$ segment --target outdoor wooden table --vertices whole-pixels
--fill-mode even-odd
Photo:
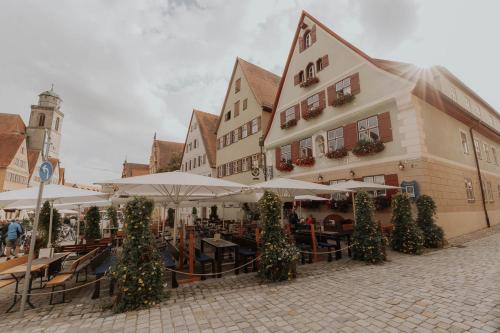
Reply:
[[[41,273],[52,264],[56,262],[61,261],[70,254],[68,253],[59,253],[61,254],[56,254],[51,258],[41,258],[33,260],[30,272],[31,274],[28,289],[28,294],[30,294],[33,289],[32,287],[32,283],[35,273],[43,274]],[[24,278],[27,268],[27,262],[26,264],[22,264],[3,271],[0,273],[5,275],[10,274],[12,278],[16,280],[13,302],[6,312],[8,313],[16,304],[18,300],[19,286],[20,281]],[[30,301],[30,295],[28,295],[27,300],[28,305],[32,308],[36,308],[34,306]]]
[[[318,240],[329,239],[334,240],[336,243],[336,247],[337,249],[341,249],[341,242],[342,238],[347,237],[346,239],[348,243],[349,246],[350,242],[350,235],[348,235],[334,231],[319,231],[315,233]],[[334,253],[337,260],[338,260],[342,258],[342,251],[338,251]],[[310,230],[300,230],[295,233],[309,234],[307,235],[311,234]],[[350,249],[349,247],[348,250],[348,255],[351,256]]]
[[[234,250],[234,258],[235,262],[234,267],[238,267],[239,259],[238,246],[239,245],[223,239],[203,238],[201,242],[201,252],[204,253],[204,245],[206,244],[215,248],[215,255],[217,275],[218,279],[223,275],[219,274],[222,272],[222,263],[224,251],[227,249]],[[236,268],[235,272],[236,276],[239,272]]]

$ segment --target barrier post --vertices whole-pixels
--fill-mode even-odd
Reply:
[[[181,227],[179,231],[179,262],[178,269],[181,270],[183,269],[184,257],[184,228]]]
[[[315,228],[314,224],[312,224],[310,225],[311,237],[311,241],[313,254],[314,262],[316,262],[318,257],[317,256],[317,240],[315,234]]]

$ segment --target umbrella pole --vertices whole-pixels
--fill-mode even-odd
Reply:
[[[165,232],[165,224],[167,216],[168,216],[167,207],[165,204],[163,207],[164,215],[163,213],[162,230],[162,241],[164,240]]]
[[[180,214],[179,210],[180,204],[178,203],[176,204],[175,213],[174,225],[173,236],[173,243],[174,247],[176,243],[177,230],[179,222]]]
[[[77,226],[76,237],[75,241],[75,245],[77,245],[79,241],[80,227],[81,208],[81,205],[78,205],[78,209]]]
[[[50,204],[50,217],[49,222],[48,239],[47,248],[51,248],[52,244],[52,239],[51,241],[52,235],[53,215],[53,201],[51,201]]]
[[[355,197],[354,199],[355,192],[352,192],[352,199],[353,211],[353,215],[354,225],[356,222],[356,217],[355,202]]]

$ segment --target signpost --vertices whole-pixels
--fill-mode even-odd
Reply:
[[[44,186],[45,182],[48,182],[52,176],[53,170],[52,165],[46,161],[48,156],[47,157],[50,143],[50,139],[47,134],[47,130],[45,130],[44,141],[44,146],[42,152],[42,158],[44,161],[41,165],[39,169],[39,174],[41,181],[40,183],[35,213],[35,219],[33,224],[33,228],[31,236],[27,266],[25,274],[25,281],[23,285],[23,290],[20,308],[20,317],[22,318],[24,315],[24,309],[26,304],[31,277],[31,270],[34,253],[38,223],[39,223],[40,211]]]

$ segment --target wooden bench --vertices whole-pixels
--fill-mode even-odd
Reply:
[[[27,263],[28,259],[28,256],[24,256],[6,261],[2,263],[0,263],[0,275],[2,275],[2,271],[9,269],[13,267]],[[16,280],[12,278],[10,278],[6,279],[0,280],[0,289],[12,284],[16,283]]]
[[[88,272],[88,266],[97,253],[98,251],[98,247],[85,255],[71,262],[69,269],[61,272],[47,282],[46,287],[52,288],[52,292],[54,292],[57,287],[61,287],[64,291],[66,288],[66,282],[72,279],[72,277],[76,275],[76,282],[80,282],[78,280],[79,275],[82,270],[85,270],[85,274],[86,276],[84,281],[86,281]],[[65,292],[62,293],[62,303],[66,302],[65,301]],[[51,295],[49,304],[53,305],[53,293]]]

